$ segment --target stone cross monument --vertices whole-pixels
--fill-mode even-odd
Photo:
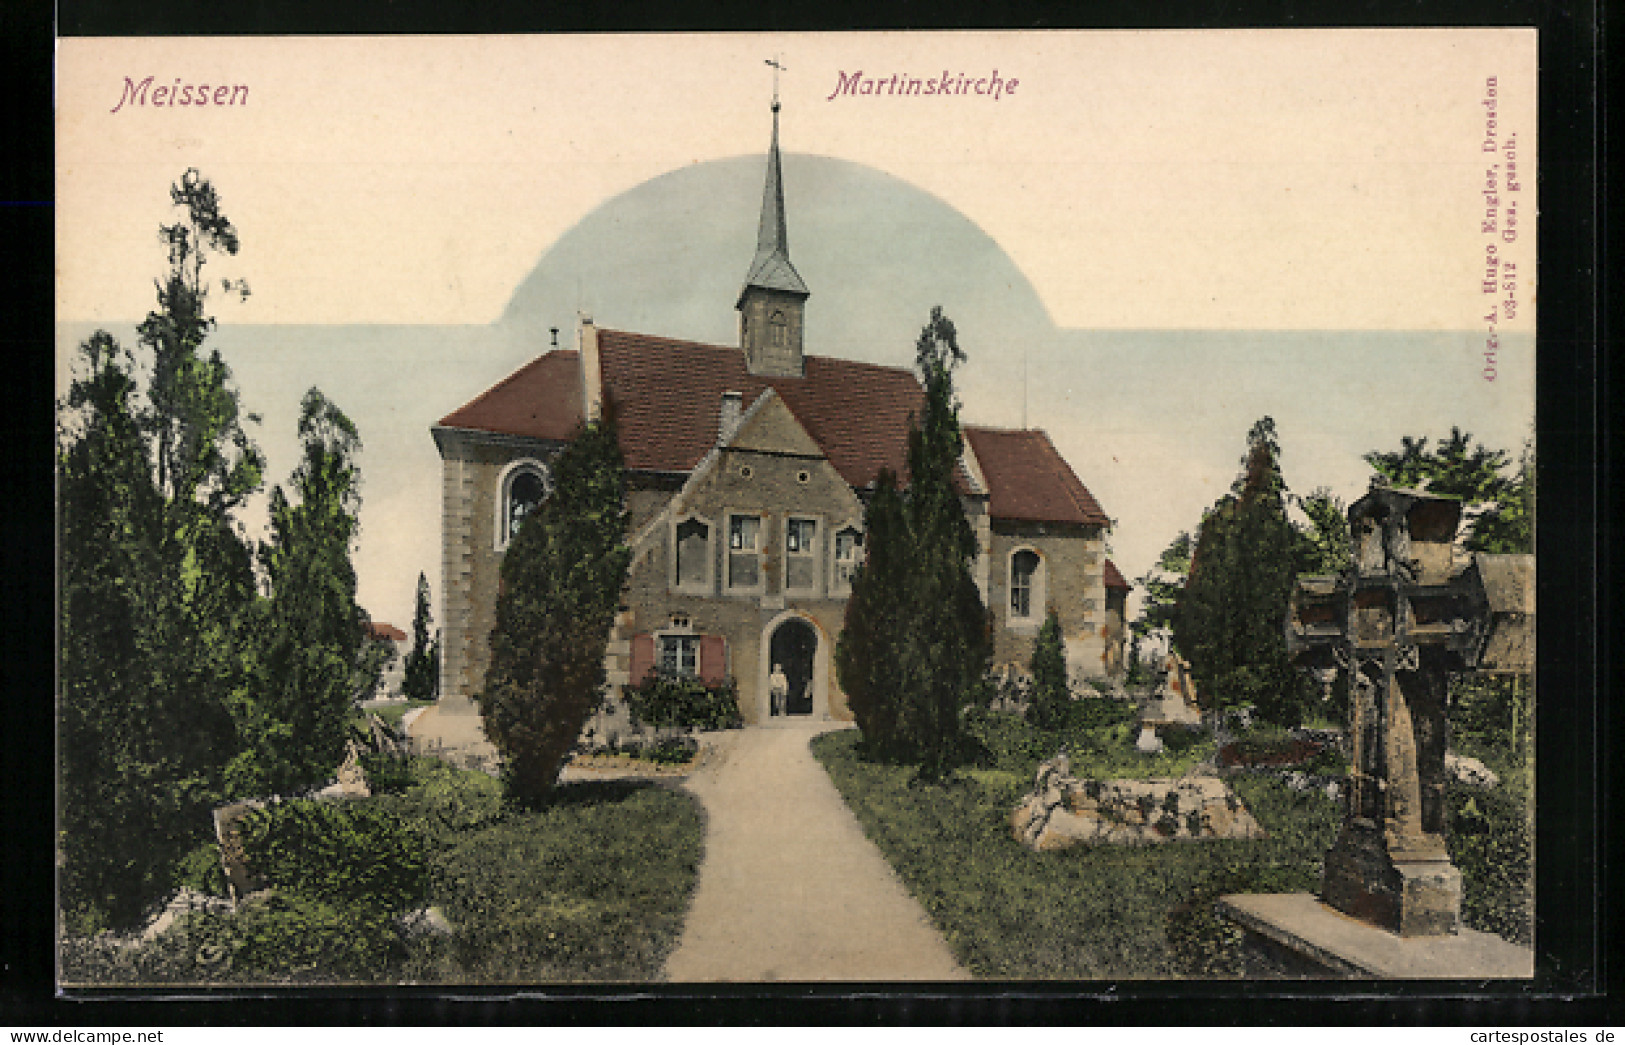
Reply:
[[[1453,550],[1461,509],[1456,500],[1390,487],[1374,479],[1371,490],[1348,509],[1353,564],[1343,577],[1301,577],[1287,621],[1287,644],[1298,667],[1342,668],[1349,678],[1351,755],[1350,792],[1343,827],[1324,864],[1321,899],[1336,910],[1404,937],[1450,935],[1460,928],[1461,876],[1449,859],[1445,844],[1444,765],[1448,736],[1446,709],[1450,674],[1465,671],[1529,672],[1533,667],[1533,557],[1477,555],[1459,571]]]

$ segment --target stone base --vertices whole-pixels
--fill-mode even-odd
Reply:
[[[1404,937],[1348,916],[1308,894],[1235,894],[1219,898],[1219,911],[1247,933],[1249,947],[1273,974],[1320,978],[1435,979],[1463,980],[1532,978],[1534,971],[1533,952],[1492,935],[1464,928],[1449,936]]]
[[[1346,825],[1333,848],[1326,854],[1321,891],[1326,903],[1348,916],[1407,937],[1452,935],[1458,931],[1462,886],[1460,873],[1449,861],[1440,842],[1435,850],[1399,855],[1389,851],[1381,827],[1357,823]]]

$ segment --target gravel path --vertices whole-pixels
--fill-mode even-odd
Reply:
[[[705,853],[684,931],[664,970],[670,981],[968,980],[940,936],[859,825],[807,745],[813,737],[832,728],[832,723],[795,720],[782,726],[750,728],[711,738],[720,746],[714,757],[682,785],[701,801],[707,814]]]

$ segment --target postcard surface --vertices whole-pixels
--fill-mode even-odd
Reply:
[[[57,362],[64,516],[60,777],[63,983],[1103,980],[1292,975],[1488,978],[1530,976],[1533,652],[1513,624],[1532,617],[1537,85],[1534,29],[61,39],[57,63]],[[940,634],[913,581],[878,588],[882,560],[928,572],[931,555],[881,555],[890,475],[923,505],[910,431],[932,418],[938,374],[950,380],[959,449],[949,466],[982,624]],[[626,559],[604,607],[573,588],[527,618],[518,555],[589,496],[593,432],[614,426]],[[526,666],[566,662],[576,635],[603,676],[586,704]],[[957,658],[977,680],[931,706],[902,691]],[[613,553],[550,536],[557,585]],[[550,729],[566,738],[550,762],[526,747]],[[908,645],[910,630],[952,637],[929,656]]]

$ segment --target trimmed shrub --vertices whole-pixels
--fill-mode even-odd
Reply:
[[[407,910],[421,902],[428,884],[428,862],[423,839],[394,814],[367,804],[293,800],[250,813],[243,821],[242,836],[247,861],[273,885],[320,902],[351,908],[370,908],[382,914]]]
[[[625,688],[625,697],[633,714],[639,721],[652,726],[717,730],[739,728],[742,724],[734,683],[731,679],[711,688],[696,678],[658,671],[640,686]]]
[[[177,884],[211,896],[228,897],[229,891],[219,846],[212,841],[198,846],[182,857],[177,868]]]
[[[404,757],[382,753],[367,753],[360,756],[360,764],[372,793],[376,795],[401,793],[414,784],[415,780],[410,760]]]
[[[1533,829],[1531,811],[1523,797],[1504,788],[1488,791],[1455,784],[1447,787],[1446,799],[1451,821],[1446,843],[1452,860],[1463,875],[1462,918],[1468,927],[1497,934],[1517,944],[1531,945],[1533,936],[1533,882],[1532,871]]]
[[[244,907],[230,922],[229,963],[237,969],[281,976],[315,973],[324,977],[361,978],[402,958],[406,949],[400,933],[387,914],[375,909],[353,908],[303,895],[278,894]]]

